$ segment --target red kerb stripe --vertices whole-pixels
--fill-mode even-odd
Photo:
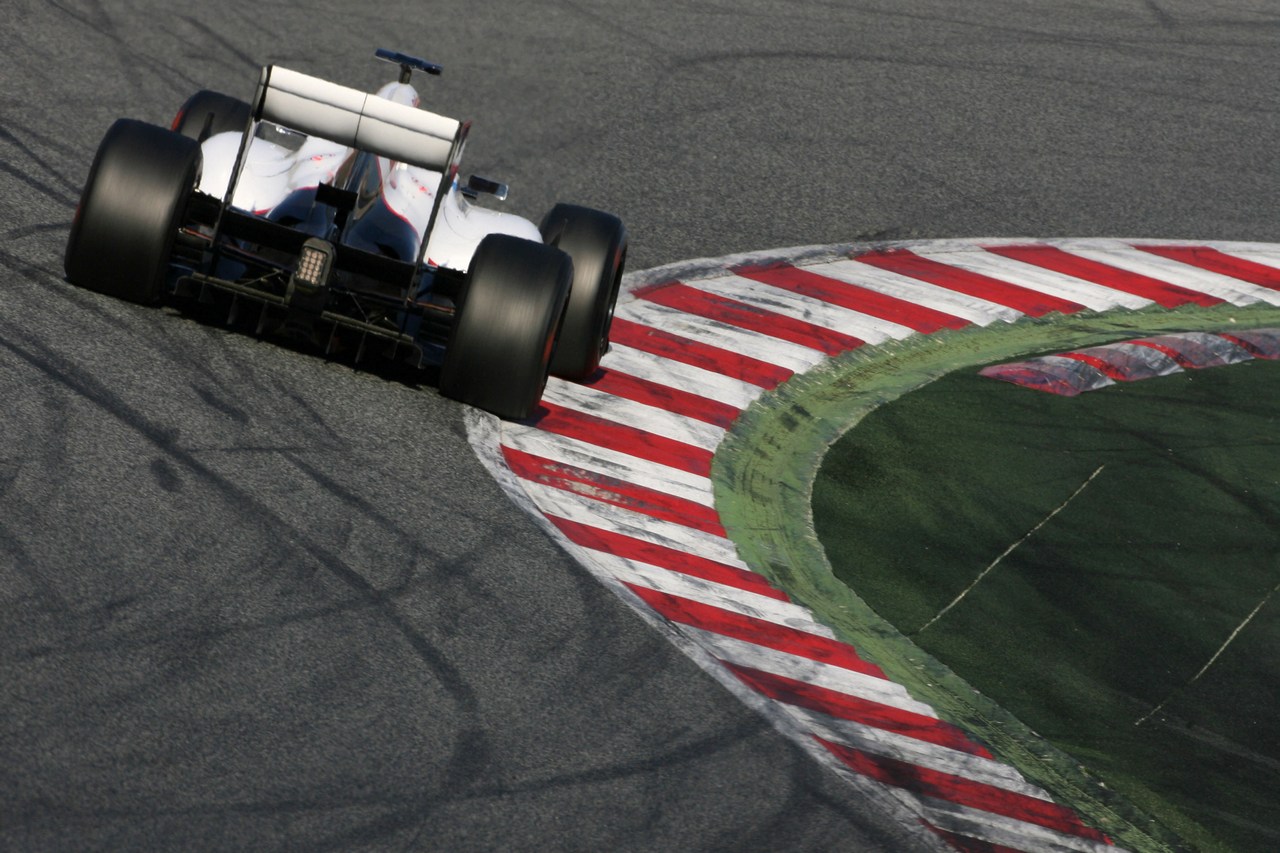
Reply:
[[[622,453],[673,467],[702,476],[710,476],[712,451],[652,433],[639,428],[614,422],[599,416],[581,412],[543,401],[532,418],[527,423],[547,432],[583,441],[590,444],[611,448]]]
[[[817,741],[853,770],[883,783],[908,790],[914,793],[1046,827],[1062,833],[1106,843],[1108,838],[1100,832],[1084,825],[1073,811],[1057,804],[903,761],[867,752],[814,737]]]
[[[741,411],[736,407],[683,390],[614,370],[602,368],[586,379],[580,384],[620,397],[642,403],[728,429]]]
[[[1069,314],[1081,311],[1085,306],[1071,301],[922,257],[906,249],[891,249],[859,255],[852,255],[851,259],[912,278],[1008,307],[1037,318],[1051,312]]]
[[[1277,358],[1277,350],[1271,346],[1264,347],[1253,341],[1236,335],[1219,332],[1220,337],[1240,347],[1254,357],[1272,361]]]
[[[737,275],[907,327],[922,333],[931,333],[944,328],[959,329],[969,324],[967,320],[869,289],[789,265],[742,266],[733,270]]]
[[[1166,355],[1172,359],[1181,367],[1185,369],[1196,369],[1200,366],[1180,352],[1168,346],[1147,340],[1133,340],[1126,343],[1147,347],[1153,349]]]
[[[1140,246],[1133,247],[1143,251],[1273,290],[1280,290],[1280,269],[1253,261],[1232,256],[1214,248],[1183,246]]]
[[[652,327],[615,317],[610,330],[610,339],[618,344],[736,379],[769,390],[788,380],[793,374],[789,369]]]
[[[1072,359],[1090,365],[1103,373],[1110,378],[1119,381],[1126,381],[1127,377],[1123,370],[1099,357],[1093,355],[1076,352],[1066,352],[1059,355],[1064,358]]]
[[[633,484],[621,479],[549,459],[502,445],[503,455],[512,471],[522,478],[567,491],[655,518],[721,536],[726,535],[717,513],[713,508],[658,491]]]
[[[668,620],[776,650],[881,678],[885,677],[883,671],[877,666],[862,660],[850,646],[837,640],[813,634],[633,584],[625,584],[642,599]]]
[[[864,341],[856,337],[731,299],[702,291],[679,282],[671,282],[648,286],[634,292],[637,297],[684,312],[807,347],[834,356],[863,345]]]
[[[1152,300],[1163,307],[1170,308],[1189,303],[1205,306],[1220,304],[1222,299],[1174,284],[1069,253],[1053,246],[1036,245],[985,247],[991,253]]]
[[[790,600],[785,593],[771,586],[763,577],[745,569],[632,537],[548,514],[548,518],[570,540],[583,547],[639,562],[783,601]]]
[[[742,681],[770,698],[825,714],[829,716],[851,721],[986,758],[993,758],[986,748],[971,740],[963,730],[951,724],[934,718],[778,675],[725,662],[726,666]]]

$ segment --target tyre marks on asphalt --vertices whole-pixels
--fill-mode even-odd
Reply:
[[[915,335],[1057,313],[1263,302],[1280,306],[1280,245],[1219,243],[1199,245],[1109,240],[1024,241],[922,241],[871,249],[798,250],[789,258],[747,256],[682,265],[629,276],[612,334],[615,347],[596,375],[580,385],[552,379],[539,415],[519,425],[471,415],[473,444],[500,479],[588,569],[676,639],[701,665],[815,756],[923,831],[958,849],[1114,850],[1107,838],[925,705],[740,560],[718,519],[709,478],[713,453],[739,412],[765,391],[843,351]]]

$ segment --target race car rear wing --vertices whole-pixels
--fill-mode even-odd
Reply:
[[[252,121],[268,121],[299,132],[402,163],[441,173],[440,183],[416,263],[404,263],[374,256],[355,258],[367,254],[343,245],[338,251],[338,266],[356,265],[376,271],[386,280],[417,278],[443,198],[455,180],[470,124],[277,66],[265,66],[251,110]],[[215,231],[293,252],[300,246],[299,232],[255,215],[235,211],[231,205],[253,134],[245,133],[242,138],[230,181],[218,209]]]
[[[457,157],[464,125],[457,120],[402,104],[278,66],[266,66],[263,70],[254,105],[254,117],[396,161],[440,172],[449,172]]]

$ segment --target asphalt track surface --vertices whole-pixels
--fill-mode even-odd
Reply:
[[[422,87],[433,110],[475,120],[465,165],[513,185],[510,209],[536,219],[559,198],[613,210],[629,222],[633,268],[775,246],[949,236],[1103,236],[1275,240],[1277,48],[1280,18],[1263,3],[886,3],[378,4],[376,13],[344,3],[111,4],[18,2],[7,5],[0,93],[0,436],[0,847],[544,849],[904,849],[897,830],[720,688],[556,548],[497,488],[470,452],[459,407],[417,388],[165,312],[123,305],[62,283],[61,252],[77,193],[100,135],[118,115],[165,123],[190,91],[207,87],[247,96],[264,61],[372,89],[388,70],[369,58],[379,45],[427,55],[447,71]]]

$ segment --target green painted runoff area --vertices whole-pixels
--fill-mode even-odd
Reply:
[[[936,335],[849,354],[785,385],[747,411],[715,458],[717,505],[744,559],[818,614],[860,652],[1053,795],[1130,849],[1280,850],[1280,723],[1274,700],[1280,690],[1280,363],[1258,361],[1124,384],[1067,398],[976,376],[983,364],[1171,331],[1280,326],[1276,308],[1214,308],[1047,318]]]
[[[1280,363],[1258,361],[1114,386],[1069,399],[958,371],[873,412],[829,450],[813,490],[814,523],[836,575],[914,642],[1137,804],[1204,848],[1217,838],[1229,849],[1275,850],[1280,844],[1280,656],[1280,596],[1270,602],[1280,576]]]

